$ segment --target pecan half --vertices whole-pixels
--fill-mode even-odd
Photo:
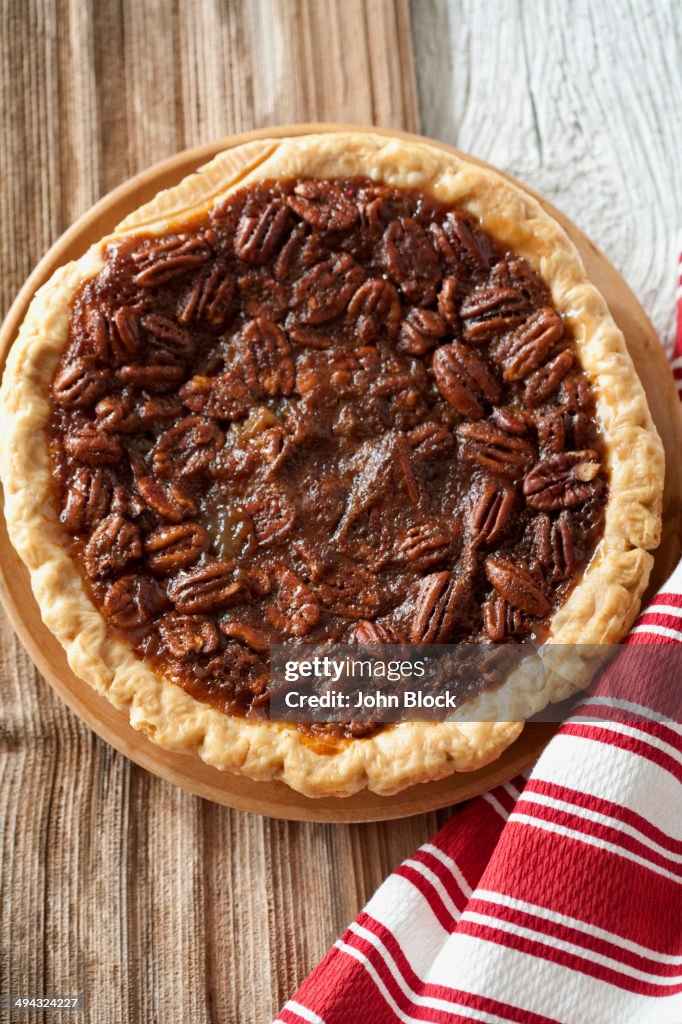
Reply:
[[[106,334],[108,348],[116,363],[126,362],[136,355],[141,345],[141,339],[138,314],[134,309],[125,306],[118,309],[104,327]]]
[[[463,322],[463,332],[465,340],[475,343],[486,341],[518,325],[523,319],[527,304],[525,296],[514,289],[494,286],[485,286],[470,293],[461,304],[459,312]]]
[[[150,398],[139,403],[137,411],[142,427],[156,426],[180,418],[182,411],[181,403],[177,398],[161,397]]]
[[[454,448],[454,438],[451,430],[447,426],[428,420],[410,430],[407,434],[407,440],[417,458],[426,460],[444,457]]]
[[[534,617],[545,617],[549,612],[551,606],[543,590],[526,566],[501,556],[492,556],[486,559],[484,566],[487,578],[495,589],[512,607]]]
[[[542,364],[552,348],[562,337],[564,328],[562,320],[551,307],[545,307],[536,311],[520,326],[512,333],[505,347],[503,361],[504,366],[503,375],[505,381],[510,382],[523,379]]]
[[[447,643],[452,641],[460,623],[463,599],[468,590],[469,582],[466,575],[454,576],[446,570],[426,576],[420,581],[416,595],[410,638],[413,643]]]
[[[296,284],[293,292],[296,315],[306,324],[315,326],[326,323],[343,313],[362,282],[363,278],[363,270],[348,253],[339,253],[317,264],[305,273]]]
[[[495,592],[482,604],[482,613],[484,629],[491,643],[501,643],[507,635],[513,636],[523,630],[523,612],[517,608],[512,607],[509,603],[501,594]]]
[[[138,456],[131,456],[131,463],[133,468],[137,490],[144,503],[161,517],[172,523],[177,523],[189,516],[195,516],[198,511],[197,505],[183,490],[180,484],[165,484],[149,474],[143,461]]]
[[[220,641],[217,629],[212,620],[206,616],[200,615],[184,615],[172,612],[165,616],[159,623],[158,628],[162,643],[173,657],[182,660],[192,656],[211,655],[219,651]]]
[[[181,574],[168,585],[168,595],[179,612],[187,614],[208,614],[220,608],[242,602],[248,598],[249,592],[245,582],[235,579],[233,562],[217,561]]]
[[[301,324],[287,322],[287,334],[291,342],[303,348],[315,349],[319,350],[329,348],[333,343],[333,339],[328,329],[324,328],[318,328]]]
[[[576,548],[573,528],[569,512],[563,510],[553,524],[551,538],[553,561],[552,574],[555,579],[565,580],[572,577],[581,559]]]
[[[108,433],[133,434],[141,430],[143,425],[135,407],[132,397],[126,394],[118,396],[108,396],[100,400],[97,404],[95,410],[98,428]]]
[[[584,373],[576,372],[564,377],[561,384],[561,391],[562,403],[570,413],[577,414],[586,412],[591,413],[594,408],[594,397]]]
[[[292,217],[290,209],[284,200],[274,199],[263,207],[260,200],[248,204],[240,220],[236,233],[234,243],[235,254],[243,261],[256,264],[263,264],[269,261],[279,249],[291,227]]]
[[[559,581],[567,579],[573,575],[581,560],[581,554],[576,547],[573,525],[568,511],[564,509],[554,521],[548,513],[541,513],[534,517],[532,524],[533,547],[534,553],[547,575],[554,580]]]
[[[437,251],[448,270],[458,276],[465,271],[472,272],[476,275],[489,270],[493,255],[490,240],[470,216],[459,211],[449,211],[441,225],[433,224],[431,229]]]
[[[66,486],[64,506],[59,519],[69,532],[77,533],[101,521],[111,509],[113,489],[112,480],[103,469],[91,468],[82,466],[75,469]]]
[[[212,252],[205,236],[199,235],[194,237],[178,236],[149,243],[133,254],[133,259],[141,268],[134,278],[134,283],[145,288],[155,288],[172,280],[207,262],[211,257]]]
[[[398,348],[411,355],[421,356],[436,345],[447,332],[446,323],[442,316],[436,311],[414,307],[408,314],[401,324]]]
[[[296,515],[295,505],[289,495],[281,489],[274,487],[260,489],[259,493],[243,502],[243,508],[251,520],[257,544],[263,547],[278,543],[290,535],[294,527]]]
[[[507,254],[498,265],[501,270],[503,266],[507,276],[507,283],[523,293],[534,306],[546,306],[552,299],[546,286],[539,276],[535,273],[524,258]]]
[[[226,637],[240,641],[257,653],[264,654],[270,649],[270,636],[266,631],[237,619],[223,619],[219,624],[220,630]]]
[[[225,326],[237,310],[237,287],[235,277],[223,260],[217,260],[209,270],[201,272],[196,278],[193,285],[178,310],[178,321],[182,324],[188,324],[192,319],[205,321],[213,326]]]
[[[264,316],[274,322],[278,322],[284,319],[288,311],[289,305],[289,296],[288,289],[282,284],[273,278],[271,268],[267,267],[258,272],[252,270],[238,278],[239,296],[243,313],[247,316],[252,317]]]
[[[258,317],[247,324],[242,333],[240,353],[246,383],[253,393],[260,396],[267,395],[274,396],[278,394],[288,395],[293,391],[295,380],[295,369],[290,347],[285,335],[278,325],[263,317]]]
[[[391,626],[378,623],[367,620],[362,620],[353,626],[352,637],[352,642],[359,644],[401,644],[405,642],[401,634]]]
[[[194,412],[226,420],[239,420],[248,415],[255,401],[254,395],[241,378],[234,371],[228,371],[216,377],[196,376],[190,379],[181,389],[179,394],[183,403]]]
[[[571,418],[572,447],[576,449],[580,449],[589,447],[593,434],[593,423],[592,418],[585,413],[581,412],[577,412]]]
[[[160,526],[149,533],[144,541],[144,552],[148,566],[156,573],[165,574],[185,569],[194,564],[209,547],[209,539],[207,531],[200,523],[184,522],[179,524]]]
[[[326,251],[321,242],[321,236],[316,233],[311,234],[306,223],[297,223],[284,243],[274,263],[274,280],[279,283],[294,280],[300,277],[302,273],[324,257]]]
[[[296,214],[315,229],[321,231],[340,231],[349,228],[359,218],[359,210],[355,203],[346,195],[340,187],[324,180],[310,180],[299,184],[294,188],[294,192],[289,198],[289,205]]]
[[[462,415],[472,419],[481,419],[485,414],[484,400],[491,403],[499,400],[501,393],[500,385],[484,358],[471,349],[457,342],[438,348],[433,359],[433,370],[437,385],[444,398]]]
[[[115,437],[97,430],[95,426],[86,426],[81,429],[68,434],[63,442],[66,452],[73,458],[90,466],[113,465],[120,461],[123,451],[120,441]]]
[[[143,327],[152,338],[154,347],[167,353],[176,360],[188,360],[192,358],[196,347],[194,340],[188,331],[170,318],[157,314],[148,314],[142,318],[141,322]]]
[[[275,572],[277,588],[274,604],[266,606],[265,617],[277,628],[299,637],[308,635],[320,621],[320,605],[317,597],[310,587],[293,572],[285,568],[278,568]]]
[[[109,586],[104,597],[103,606],[110,623],[116,627],[123,629],[133,629],[147,624],[169,605],[166,594],[156,581],[150,577],[137,574],[130,574],[121,577]]]
[[[159,363],[150,364],[131,364],[123,366],[117,371],[118,379],[125,384],[129,384],[154,394],[160,394],[178,388],[185,376],[185,371],[182,366],[175,363]]]
[[[599,452],[588,449],[583,451],[563,452],[552,456],[536,464],[527,474],[524,480],[523,491],[527,501],[533,508],[543,511],[574,507],[584,502],[593,495],[597,486],[596,480],[601,468]]]
[[[435,301],[442,274],[436,253],[425,231],[418,222],[409,217],[393,220],[386,229],[383,240],[384,261],[389,278],[416,305],[429,306]]]
[[[498,474],[513,478],[517,477],[531,465],[535,458],[535,449],[532,443],[522,438],[511,436],[491,423],[462,423],[457,428],[457,432],[462,442],[461,456],[465,461],[480,465]]]
[[[491,480],[486,480],[471,509],[471,525],[475,543],[492,545],[501,537],[509,524],[512,516],[518,505],[518,496],[512,488],[506,487],[499,488]]]
[[[438,310],[444,321],[458,337],[461,332],[461,324],[459,316],[457,300],[459,284],[457,278],[451,276],[444,279],[438,297]]]
[[[399,296],[393,284],[381,278],[372,278],[361,285],[349,302],[347,312],[349,318],[355,321],[355,331],[362,344],[370,345],[384,334],[389,338],[395,338],[400,324],[401,308]]]
[[[406,197],[405,193],[398,189],[387,186],[375,186],[361,204],[362,219],[364,224],[370,227],[373,231],[382,233],[388,224],[399,216],[408,215],[411,211],[410,204]]]
[[[563,379],[573,366],[574,354],[570,349],[565,349],[543,366],[538,369],[527,378],[524,396],[527,404],[532,407],[539,405],[554,393]]]
[[[52,393],[56,402],[68,408],[87,408],[95,404],[100,397],[104,394],[108,386],[108,380],[106,372],[96,368],[94,360],[87,358],[81,358],[73,361],[60,370],[55,377],[52,386]]]
[[[212,678],[216,687],[225,692],[228,699],[228,707],[235,699],[238,703],[257,706],[267,700],[268,673],[259,655],[249,650],[233,640],[226,649],[210,661],[207,667],[207,672]]]
[[[93,579],[121,571],[133,561],[138,560],[143,552],[139,529],[120,514],[112,513],[105,517],[91,535],[84,549],[83,560],[87,574]]]
[[[543,408],[537,412],[535,422],[540,450],[544,454],[555,454],[561,452],[565,449],[567,441],[567,430],[566,415],[559,409]]]
[[[522,436],[527,435],[530,423],[528,415],[524,411],[516,409],[511,409],[507,407],[496,407],[492,412],[491,417],[498,426],[506,433],[516,436]]]
[[[452,539],[447,530],[437,522],[432,521],[410,527],[399,541],[397,549],[399,559],[411,564],[416,568],[420,570],[431,568],[444,560],[451,551]]]
[[[180,476],[190,476],[206,469],[224,442],[226,436],[214,421],[198,416],[191,416],[182,420],[159,437],[151,453],[152,463],[155,473],[162,477],[171,479]]]
[[[271,592],[272,586],[272,581],[267,571],[261,568],[254,567],[247,570],[243,568],[238,568],[235,573],[235,579],[243,585],[249,596],[254,599],[259,599],[266,596]]]

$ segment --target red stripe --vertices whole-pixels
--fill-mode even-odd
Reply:
[[[653,608],[640,615],[637,621],[637,625],[655,625],[664,627],[682,634],[682,619],[678,616],[669,613],[657,611]]]
[[[482,997],[453,987],[424,981],[415,973],[394,934],[378,921],[362,911],[356,922],[379,938],[395,962],[395,966],[409,987],[420,994],[432,998],[451,999],[490,1013],[506,1013],[511,1021],[519,1020],[524,1024],[555,1024],[547,1018],[516,1009],[508,1004],[504,1004],[486,997]]]
[[[606,967],[590,959],[560,950],[548,943],[524,938],[495,927],[462,920],[457,932],[513,949],[532,957],[537,957],[637,994],[653,997],[670,996],[682,991],[682,984],[665,987],[636,979],[623,972]]]
[[[677,639],[664,636],[654,633],[642,632],[628,635],[625,642],[625,646],[634,645],[653,645],[657,644],[664,645],[675,645],[680,643],[681,641]]]
[[[413,868],[406,864],[401,864],[396,870],[395,874],[409,881],[413,886],[424,898],[429,908],[443,929],[450,933],[455,930],[458,918],[454,917],[443,901],[441,896],[431,882]]]
[[[506,830],[505,839],[482,878],[480,888],[514,898],[533,905],[550,907],[553,911],[616,934],[651,949],[682,956],[682,936],[680,930],[680,885],[645,867],[598,847],[511,819]]]
[[[391,996],[402,1011],[419,1020],[431,1021],[446,1024],[461,1018],[461,1011],[453,1007],[442,1009],[421,1005],[404,992],[381,954],[369,940],[354,933],[343,939],[348,944],[362,953],[372,965]],[[442,999],[450,1003],[454,1001],[463,1003],[466,1008],[497,1015],[514,1024],[555,1024],[544,1017],[528,1013],[526,1010],[482,996],[460,990],[433,985],[423,985],[415,975],[416,984],[408,982],[399,966],[395,964],[397,970],[417,996],[433,999]]]
[[[651,601],[648,607],[659,605],[668,605],[682,608],[682,593],[666,592],[659,592]]]
[[[664,847],[674,853],[682,853],[682,841],[674,838],[652,824],[648,819],[633,811],[629,807],[577,790],[537,778],[531,778],[526,788],[527,792],[546,796],[576,805],[589,811],[610,817],[640,831],[646,838]]]
[[[541,822],[548,822],[583,834],[603,843],[608,843],[622,850],[634,854],[649,864],[662,868],[682,880],[682,866],[664,855],[652,850],[643,840],[638,840],[610,826],[599,823],[571,812],[541,805],[527,801],[520,801],[516,813],[527,815]]]
[[[430,842],[455,862],[471,889],[475,888],[489,859],[497,845],[505,823],[487,802],[480,797],[456,809],[452,818]]]
[[[641,634],[635,634],[633,641],[639,636],[643,641],[638,644],[626,644],[615,659],[609,664],[599,678],[593,695],[619,698],[659,712],[670,718],[679,717],[682,710],[679,683],[679,678],[682,673],[682,660],[677,653],[680,641],[669,641],[665,638],[657,638],[654,644]]]
[[[574,712],[574,718],[586,718],[614,722],[634,728],[669,745],[682,754],[682,735],[664,722],[659,722],[633,711],[606,704],[594,704],[586,703],[580,705]]]
[[[623,733],[612,731],[592,724],[569,721],[562,726],[561,735],[572,735],[598,742],[615,747],[645,758],[673,775],[677,780],[682,782],[682,765],[672,757],[644,740],[638,739]]]
[[[659,975],[663,978],[674,978],[682,981],[682,964],[665,964],[654,958],[635,953],[622,947],[617,936],[613,941],[592,936],[577,928],[547,919],[531,912],[513,908],[486,900],[473,898],[467,908],[467,912],[472,911],[504,921],[544,934],[550,943],[552,939],[558,939],[582,947],[587,954],[592,951],[616,960],[642,971]]]
[[[420,848],[410,859],[422,864],[439,879],[448,894],[460,913],[466,904],[468,896],[461,888],[452,871],[440,860],[434,854]]]
[[[309,1008],[324,1020],[326,1024],[350,1024],[356,1016],[355,1008],[361,1007],[363,1018],[375,1024],[396,1024],[395,1016],[364,967],[334,947],[304,982],[292,998]]]

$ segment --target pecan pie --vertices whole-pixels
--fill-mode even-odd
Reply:
[[[502,721],[415,723],[312,732],[268,719],[270,644],[294,641],[450,643],[536,640],[570,644],[618,642],[635,616],[659,538],[663,453],[622,337],[563,231],[535,200],[494,173],[422,144],[358,133],[329,134],[247,144],[227,152],[132,215],[77,262],[64,267],[37,293],[9,359],[2,390],[3,467],[9,535],[28,567],[45,622],[62,643],[76,673],[130,714],[131,723],[164,747],[198,752],[209,764],[260,779],[279,778],[309,795],[351,793],[364,786],[383,793],[490,762],[518,735],[517,708]],[[566,680],[549,679],[537,692],[520,694],[520,706],[530,712],[566,695]]]

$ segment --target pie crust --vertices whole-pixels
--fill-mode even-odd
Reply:
[[[455,771],[472,771],[494,760],[520,733],[523,719],[573,692],[581,679],[585,658],[578,651],[572,670],[548,668],[518,684],[482,694],[462,710],[461,721],[442,723],[402,723],[359,740],[346,740],[336,752],[328,753],[309,744],[294,725],[226,716],[159,675],[108,632],[105,620],[85,592],[81,575],[60,540],[59,522],[50,501],[51,475],[46,433],[50,412],[49,386],[68,337],[70,303],[80,285],[102,269],[106,244],[130,234],[166,235],[215,205],[236,188],[270,179],[364,177],[400,188],[419,189],[474,216],[499,244],[525,258],[548,286],[554,306],[573,330],[580,365],[592,383],[610,472],[610,487],[603,536],[582,578],[550,621],[549,644],[611,644],[622,640],[638,611],[660,536],[664,454],[624,340],[600,294],[587,279],[580,257],[561,227],[528,194],[495,173],[424,144],[358,132],[341,132],[248,143],[222,153],[204,167],[129,215],[111,235],[92,246],[82,258],[63,267],[37,292],[9,355],[0,395],[0,429],[4,435],[0,464],[5,491],[5,514],[11,541],[27,567],[44,622],[65,648],[72,670],[119,709],[127,710],[132,725],[162,747],[199,755],[209,765],[260,780],[279,779],[308,796],[349,795],[365,787],[379,794],[390,794],[415,783],[441,778]],[[478,713],[489,721],[471,721]]]

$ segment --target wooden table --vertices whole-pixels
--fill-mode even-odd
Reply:
[[[132,174],[182,148],[251,128],[298,120],[362,122],[425,132],[497,164],[545,194],[592,235],[638,293],[664,340],[672,340],[674,237],[682,222],[682,81],[676,0],[606,3],[474,0],[336,0],[5,0],[0,6],[3,114],[0,124],[2,305],[5,310],[37,259],[63,230],[97,198]],[[266,1023],[393,867],[434,831],[447,812],[378,825],[302,825],[262,819],[201,802],[145,773],[108,748],[58,702],[33,668],[3,617],[0,627],[2,702],[0,725],[2,904],[0,915],[0,993],[86,993],[89,1022]]]

